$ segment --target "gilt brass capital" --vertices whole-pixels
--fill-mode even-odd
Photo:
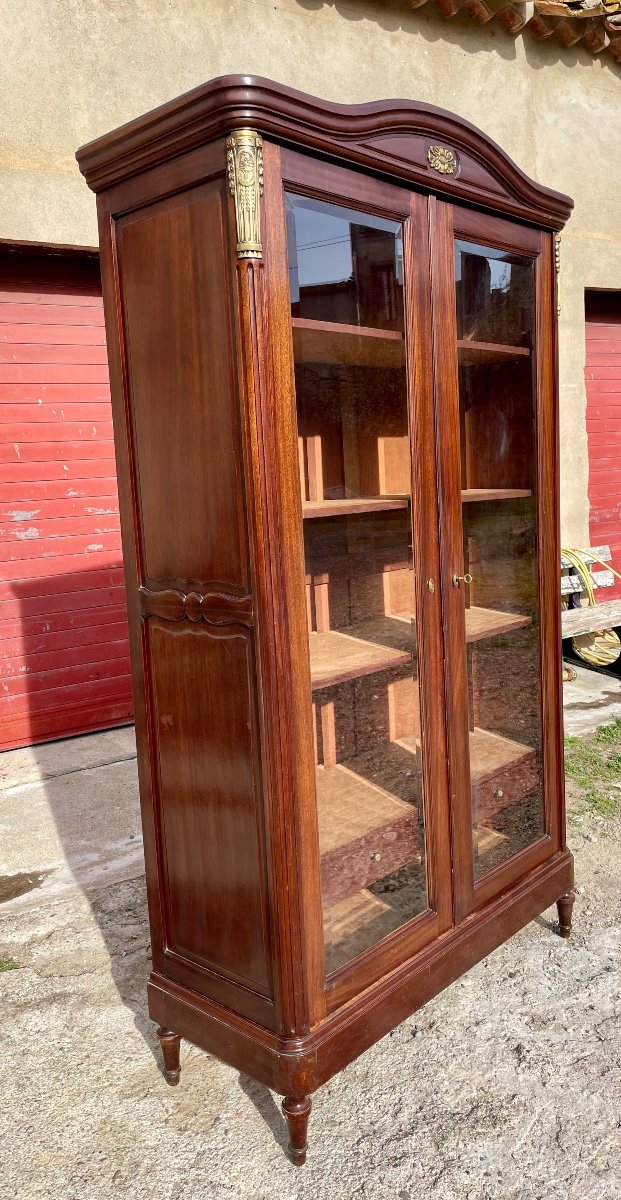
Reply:
[[[262,255],[259,200],[263,193],[263,170],[262,139],[258,133],[249,129],[241,129],[233,132],[226,140],[227,156],[227,171],[229,187],[235,204],[237,235],[237,256],[241,259],[260,259]]]

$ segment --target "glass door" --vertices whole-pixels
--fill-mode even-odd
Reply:
[[[443,418],[454,430],[452,454],[444,465],[445,533],[447,549],[446,609],[452,658],[451,762],[458,861],[458,912],[462,915],[551,854],[544,788],[545,766],[541,598],[541,517],[538,385],[536,354],[537,286],[542,235],[474,215],[456,214],[451,268],[445,288],[453,350],[444,368]]]
[[[440,608],[433,578],[421,580],[417,567],[434,549],[421,549],[424,522],[417,518],[417,495],[423,485],[412,465],[412,390],[408,354],[408,287],[403,217],[365,211],[364,207],[287,189],[286,206],[305,577],[314,734],[326,974],[333,979],[365,962],[378,947],[384,966],[377,960],[370,973],[381,974],[391,953],[397,962],[450,923],[450,870],[442,880],[439,863],[430,864],[429,814],[443,788],[440,770],[431,786],[433,750],[428,747],[422,676],[430,670],[421,641],[419,608],[427,599],[434,610],[423,619],[440,624]],[[435,818],[435,839],[444,839],[443,863],[448,861],[448,821],[446,815]],[[410,194],[388,187],[409,215]],[[427,497],[433,522],[436,489]],[[351,188],[364,192],[364,180]]]

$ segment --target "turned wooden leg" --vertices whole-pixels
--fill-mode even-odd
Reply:
[[[164,1075],[169,1085],[177,1085],[180,1077],[180,1048],[181,1040],[180,1036],[160,1026],[157,1030],[157,1037],[162,1051],[164,1063]]]
[[[572,913],[575,897],[574,892],[569,892],[561,897],[557,902],[557,906],[559,921],[559,933],[561,937],[566,939],[570,937],[572,920]]]
[[[291,1160],[294,1164],[300,1166],[304,1164],[306,1160],[308,1122],[312,1105],[309,1097],[296,1098],[290,1097],[285,1097],[282,1102],[282,1109],[287,1121],[289,1134],[289,1149]]]

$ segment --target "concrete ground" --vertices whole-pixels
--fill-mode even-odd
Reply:
[[[0,953],[20,966],[1,973],[0,1198],[27,1200],[308,1200],[618,1200],[621,1190],[621,819],[592,815],[569,823],[578,887],[572,940],[564,943],[552,930],[556,912],[548,911],[315,1094],[308,1165],[299,1171],[284,1156],[285,1133],[278,1097],[184,1042],[181,1085],[171,1090],[158,1070],[155,1036],[144,1003],[149,956],[132,730],[121,730],[5,754],[0,765]],[[613,718],[621,698],[621,685],[602,676],[580,681],[567,697],[576,733],[593,718],[585,697],[590,687],[599,722]]]

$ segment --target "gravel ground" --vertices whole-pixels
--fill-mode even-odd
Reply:
[[[45,889],[1,906],[0,952],[21,966],[0,975],[3,1004],[0,1102],[0,1197],[24,1200],[143,1200],[437,1200],[618,1200],[621,1190],[621,888],[621,817],[585,816],[569,825],[578,886],[572,939],[566,943],[552,932],[555,909],[533,923],[326,1085],[314,1096],[308,1163],[300,1171],[284,1155],[286,1136],[277,1096],[184,1042],[180,1087],[171,1089],[157,1070],[155,1033],[146,1013],[145,983],[149,965],[144,883],[141,877],[69,888],[46,897]]]

